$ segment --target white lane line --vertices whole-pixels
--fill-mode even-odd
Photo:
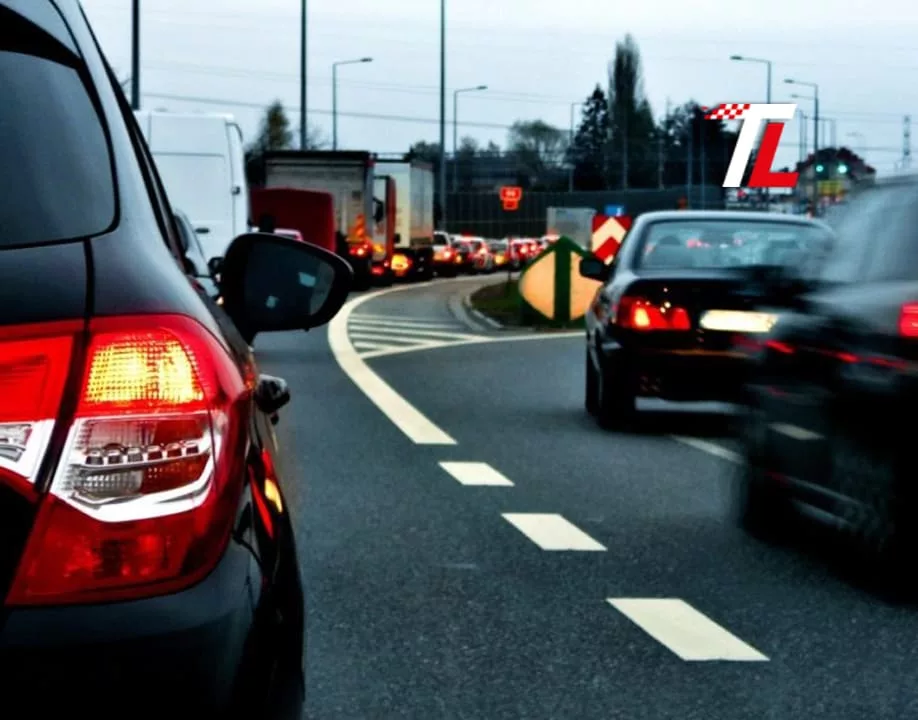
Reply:
[[[389,347],[400,347],[408,345],[412,347],[419,345],[423,346],[428,345],[433,346],[443,341],[433,340],[425,341],[423,338],[409,337],[379,333],[350,332],[350,336],[352,340],[359,340],[380,341],[385,343]]]
[[[383,326],[365,326],[356,324],[352,320],[349,324],[352,337],[357,332],[366,332],[385,333],[390,336],[397,337],[401,336],[408,337],[415,336],[437,338],[474,339],[482,336],[457,331],[449,332],[416,328],[411,329],[394,327],[390,329]]]
[[[365,302],[391,293],[403,291],[413,286],[409,286],[388,289],[355,297],[346,303],[328,325],[328,339],[331,351],[342,370],[379,410],[415,444],[430,445],[457,445],[456,441],[415,408],[369,367],[365,361],[359,356],[348,335],[348,321],[354,311]]]
[[[503,517],[542,549],[548,551],[605,551],[606,547],[595,540],[560,515],[556,514],[521,513],[503,513]]]
[[[414,347],[386,349],[369,353],[361,356],[365,359],[395,355],[444,347],[453,347],[522,341],[527,341],[560,338],[583,337],[583,331],[572,331],[570,332],[546,333],[538,333],[522,335],[513,335],[497,337],[482,336],[469,340],[460,340],[429,347]]]
[[[776,432],[798,441],[812,441],[822,438],[821,434],[810,431],[805,428],[790,424],[782,423],[771,423],[770,428]]]
[[[469,486],[492,486],[513,487],[514,483],[498,471],[486,463],[478,462],[439,462],[441,467],[462,485]]]
[[[683,600],[672,598],[608,598],[607,602],[647,633],[684,661],[768,661],[767,657],[732,634]]]
[[[375,318],[369,319],[362,315],[353,315],[350,320],[351,325],[357,324],[384,327],[390,327],[410,329],[445,329],[462,327],[454,322],[407,320],[391,318],[387,320],[382,318]]]
[[[388,347],[388,346],[377,343],[364,341],[357,341],[353,343],[353,344],[356,349],[363,350],[375,350],[382,349]]]
[[[715,443],[698,438],[683,436],[678,436],[672,435],[671,438],[678,442],[727,461],[739,464],[743,462],[742,456],[738,453]]]

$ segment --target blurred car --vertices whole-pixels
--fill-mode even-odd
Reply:
[[[471,246],[466,242],[462,236],[452,235],[449,239],[449,245],[455,251],[456,257],[456,265],[458,273],[468,273],[472,271],[471,252]]]
[[[830,240],[831,229],[817,221],[785,215],[715,211],[668,211],[643,214],[630,231],[611,266],[590,254],[580,262],[580,274],[602,283],[586,316],[586,408],[603,427],[627,426],[635,417],[637,397],[653,397],[678,401],[735,401],[740,393],[745,365],[743,352],[734,347],[737,333],[766,333],[770,328],[770,316],[753,313],[754,288],[764,283],[779,269],[797,263],[810,248]]]
[[[494,268],[497,270],[505,270],[512,267],[512,262],[510,246],[509,242],[505,240],[498,240],[490,242],[489,248],[494,260]]]
[[[519,238],[515,238],[510,241],[513,249],[513,254],[520,266],[523,267],[529,263],[534,256],[534,248],[531,242],[525,239]]]
[[[456,250],[447,242],[434,243],[433,249],[434,253],[433,258],[433,264],[435,273],[442,277],[456,277],[458,271],[458,267],[461,263],[461,258]]]
[[[465,238],[464,241],[467,245],[469,249],[469,260],[472,273],[489,273],[493,271],[494,267],[494,257],[487,242],[482,238]]]
[[[351,272],[344,262],[320,248],[271,235],[244,234],[232,240],[219,266],[222,309],[195,285],[189,265],[203,261],[177,222],[142,132],[76,0],[0,0],[0,94],[4,99],[0,155],[1,195],[0,274],[9,298],[0,311],[0,598],[0,663],[6,694],[4,717],[248,717],[299,718],[304,706],[304,604],[296,545],[285,495],[285,479],[272,423],[291,396],[282,379],[259,375],[250,343],[259,332],[312,328],[328,321],[345,300]]]
[[[740,519],[754,533],[781,532],[791,515],[801,514],[841,529],[862,541],[877,561],[876,568],[889,572],[888,579],[908,581],[914,590],[914,561],[918,547],[913,436],[910,414],[918,399],[918,211],[918,176],[882,181],[855,196],[836,227],[837,241],[823,262],[814,264],[815,272],[802,272],[790,292],[761,301],[763,311],[779,313],[779,321],[753,355],[741,435],[746,460],[740,492]]]

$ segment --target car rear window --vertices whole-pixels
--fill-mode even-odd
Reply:
[[[0,119],[0,246],[34,245],[95,235],[105,231],[113,224],[116,211],[116,198],[109,148],[104,127],[78,70],[80,61],[66,45],[4,4],[0,2],[0,97],[3,105]]]
[[[803,223],[795,224],[743,219],[704,219],[689,221],[662,221],[653,223],[644,233],[637,251],[635,267],[647,269],[733,268],[757,265],[787,266],[805,261],[809,254],[823,249],[832,239],[831,232],[820,226]]]

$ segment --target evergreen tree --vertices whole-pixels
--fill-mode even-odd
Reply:
[[[573,167],[575,190],[601,190],[606,188],[604,166],[609,137],[609,118],[607,96],[598,84],[582,106],[581,120],[569,149],[567,160]]]

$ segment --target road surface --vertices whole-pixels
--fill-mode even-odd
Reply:
[[[635,435],[599,431],[583,410],[583,340],[577,335],[530,338],[457,319],[458,299],[471,285],[462,279],[356,297],[327,330],[260,337],[256,347],[263,370],[287,378],[294,396],[277,429],[288,453],[285,471],[308,595],[308,717],[318,720],[382,719],[567,720],[692,720],[834,720],[915,717],[918,705],[918,609],[887,603],[838,572],[816,548],[767,546],[743,535],[730,518],[731,482],[738,460],[721,408],[676,409],[651,402],[646,427]]]

